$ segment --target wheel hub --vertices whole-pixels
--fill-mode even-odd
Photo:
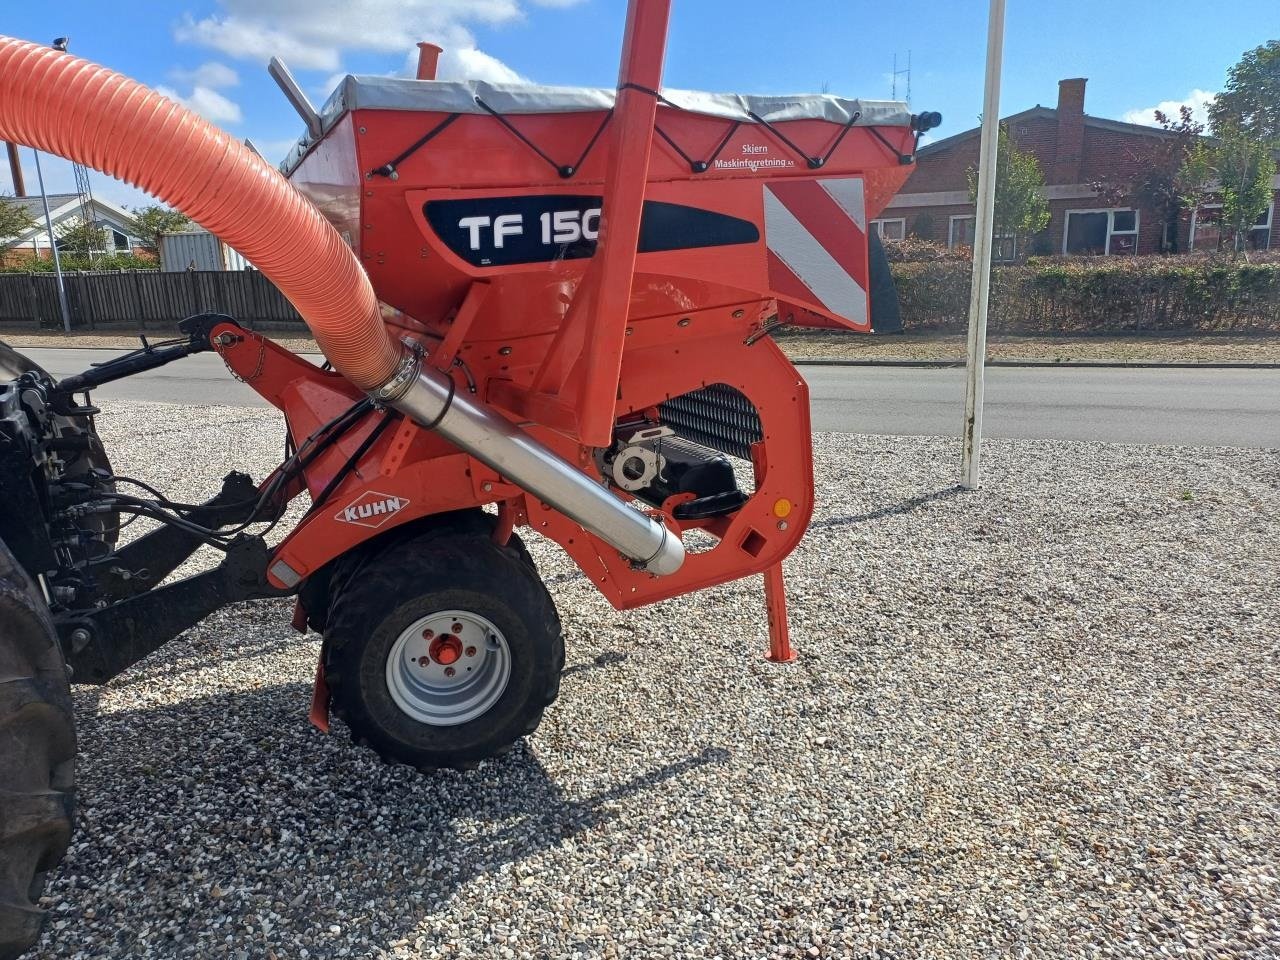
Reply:
[[[456,663],[463,653],[462,642],[455,636],[451,634],[446,636],[437,637],[431,643],[429,650],[431,660],[439,664],[448,665]]]
[[[505,690],[511,676],[511,653],[505,638],[495,625],[485,617],[468,611],[446,610],[423,617],[408,626],[394,643],[387,659],[386,677],[389,693],[399,709],[417,721],[434,726],[452,726],[466,723],[484,714],[496,704]]]

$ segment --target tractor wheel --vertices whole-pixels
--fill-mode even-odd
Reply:
[[[72,830],[75,733],[66,666],[45,605],[33,582],[4,545],[0,543],[0,960],[17,957],[37,940],[45,914],[37,905],[47,874],[65,854]]]
[[[69,460],[65,469],[69,476],[83,475],[95,470],[103,471],[108,475],[112,473],[111,463],[91,421],[78,418],[55,415],[52,420],[59,437],[70,436],[79,439],[88,437],[85,448]],[[33,370],[48,378],[48,373],[37,363],[0,340],[0,379],[15,379]],[[89,526],[97,530],[110,547],[114,547],[118,541],[120,526],[120,513],[91,515],[86,521]],[[116,484],[111,480],[106,488],[114,492]]]
[[[403,763],[425,770],[443,767],[468,768],[483,760],[506,752],[518,739],[533,732],[557,694],[565,657],[560,621],[551,598],[519,541],[500,547],[490,538],[491,523],[461,523],[442,527],[364,554],[335,575],[325,635],[324,666],[334,712],[347,724],[356,742],[373,748],[385,761]]]

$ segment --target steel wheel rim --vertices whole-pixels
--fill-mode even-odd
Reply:
[[[401,711],[416,721],[433,726],[457,726],[480,717],[494,706],[504,693],[510,679],[512,664],[510,649],[501,631],[487,618],[465,610],[445,610],[421,617],[402,631],[390,650],[386,665],[386,682],[392,700]]]

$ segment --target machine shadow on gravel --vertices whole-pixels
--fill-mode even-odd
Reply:
[[[230,924],[276,912],[270,935],[242,944],[251,950],[272,946],[281,957],[302,943],[326,956],[328,925],[362,917],[373,944],[414,937],[423,918],[446,907],[462,883],[553,847],[610,819],[608,804],[656,789],[707,764],[726,762],[729,753],[712,747],[580,799],[567,796],[525,744],[471,772],[422,774],[402,766],[388,766],[353,747],[340,723],[327,738],[308,725],[304,710],[310,690],[295,683],[198,699],[156,708],[97,713],[97,698],[78,699],[82,736],[79,841],[53,879],[50,894],[71,904],[77,941],[126,943],[142,927],[164,927],[171,918],[184,937],[174,953],[220,942]],[[41,957],[62,956],[71,947],[56,929],[46,932]],[[166,855],[137,858],[165,837]],[[147,745],[127,752],[120,746],[137,740],[146,730]]]
[[[813,521],[810,525],[810,529],[836,528],[874,521],[891,516],[910,513],[932,502],[950,499],[965,492],[963,488],[956,484],[942,489],[925,493],[897,503],[883,506],[874,510],[855,515],[829,517]]]

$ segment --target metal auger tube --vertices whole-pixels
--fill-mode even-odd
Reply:
[[[457,394],[450,376],[422,363],[416,355],[407,353],[395,375],[371,396],[390,405],[423,426],[429,426],[467,453],[613,546],[639,568],[656,575],[672,574],[680,568],[686,555],[681,540],[661,522],[634,509],[502,415],[465,394]]]

